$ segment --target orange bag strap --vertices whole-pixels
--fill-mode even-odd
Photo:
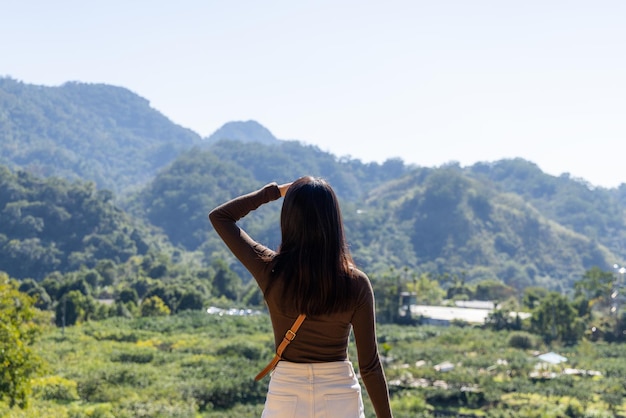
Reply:
[[[295,321],[289,330],[287,330],[284,337],[282,341],[277,348],[276,353],[274,357],[270,362],[255,378],[256,382],[261,379],[276,367],[277,363],[281,360],[282,354],[291,341],[296,338],[296,333],[299,328],[307,316],[304,314],[300,314]]]

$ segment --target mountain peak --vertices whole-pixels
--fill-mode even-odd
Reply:
[[[278,140],[269,130],[254,120],[250,120],[246,121],[237,121],[229,122],[225,124],[206,139],[207,143],[213,143],[222,140],[235,140],[243,142],[259,142],[267,145],[276,143]]]

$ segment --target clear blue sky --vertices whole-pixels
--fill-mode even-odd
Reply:
[[[211,0],[147,1],[67,1],[22,0],[4,3],[0,12],[0,76],[9,76],[30,84],[59,85],[69,80],[123,86],[142,96],[173,121],[206,137],[228,121],[255,119],[280,139],[298,139],[340,156],[351,156],[366,162],[398,157],[409,163],[432,167],[454,161],[464,165],[518,156],[534,162],[544,171],[555,176],[565,172],[597,186],[613,187],[626,182],[626,34],[626,0],[602,1],[411,0],[401,1],[215,1]]]

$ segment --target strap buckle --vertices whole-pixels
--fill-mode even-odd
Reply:
[[[285,338],[291,341],[296,338],[296,333],[289,329],[285,334]]]

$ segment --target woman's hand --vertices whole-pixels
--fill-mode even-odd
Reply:
[[[281,197],[284,197],[287,191],[291,185],[293,183],[289,182],[291,183],[287,183],[279,185],[278,186],[280,193]]]

